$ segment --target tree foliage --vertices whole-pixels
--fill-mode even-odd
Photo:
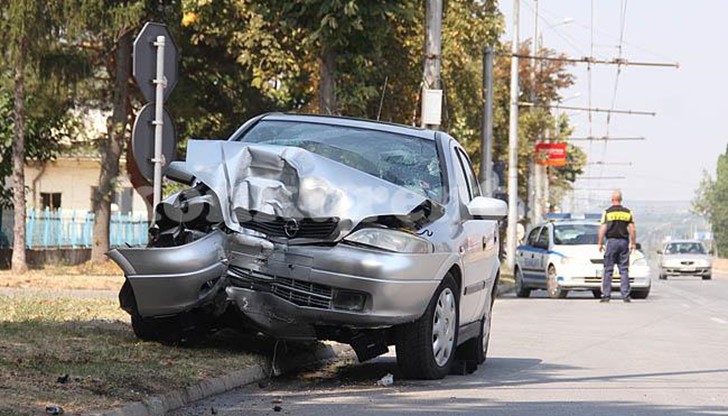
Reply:
[[[692,209],[694,213],[706,217],[711,224],[714,236],[715,245],[718,249],[718,253],[724,256],[728,251],[728,147],[725,152],[718,157],[715,179],[713,180],[709,174],[704,171],[700,184],[693,200]]]

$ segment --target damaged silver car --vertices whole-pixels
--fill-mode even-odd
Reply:
[[[458,142],[444,133],[391,124],[337,117],[269,113],[249,120],[226,141],[190,140],[185,162],[173,162],[167,176],[191,187],[159,203],[147,248],[117,248],[108,254],[123,270],[127,279],[120,293],[121,306],[131,315],[134,331],[140,339],[169,341],[223,326],[247,327],[284,340],[334,340],[352,345],[361,362],[385,353],[390,345],[396,345],[397,360],[404,377],[436,380],[448,374],[457,360],[470,372],[485,360],[489,342],[492,309],[500,267],[499,222],[508,212],[504,201],[483,197],[468,157]]]

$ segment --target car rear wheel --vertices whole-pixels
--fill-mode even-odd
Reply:
[[[549,298],[564,298],[568,295],[568,290],[564,290],[558,285],[557,280],[557,275],[555,267],[551,264],[548,268],[547,279],[547,290]]]
[[[411,323],[402,325],[397,328],[396,338],[396,350],[397,362],[405,378],[420,379],[441,379],[449,373],[455,357],[455,349],[457,345],[457,334],[459,326],[459,302],[458,295],[459,291],[452,275],[448,273],[440,284],[422,317]]]
[[[515,271],[515,290],[516,296],[521,298],[525,298],[530,297],[531,289],[526,287],[523,278],[523,274],[520,268],[517,267]]]
[[[462,344],[458,349],[457,359],[463,360],[476,365],[467,365],[467,373],[473,373],[477,368],[477,364],[478,366],[486,361],[491,329],[493,304],[496,296],[498,278],[496,279],[491,292],[490,300],[485,307],[485,311],[483,316],[479,322],[480,326],[480,331],[477,337],[471,339]]]

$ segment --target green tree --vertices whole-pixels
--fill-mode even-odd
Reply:
[[[715,244],[719,254],[724,255],[728,252],[728,147],[726,152],[719,156],[717,164],[715,180],[713,180],[705,172],[699,187],[696,192],[696,197],[693,201],[693,211],[699,213],[707,217],[711,224],[714,235]]]
[[[67,40],[84,51],[89,63],[94,67],[94,77],[87,80],[84,106],[110,109],[111,115],[107,121],[107,134],[98,140],[101,167],[98,186],[93,198],[93,209],[95,216],[91,261],[102,262],[107,260],[105,255],[109,248],[109,236],[112,198],[116,179],[120,172],[120,158],[125,148],[129,149],[128,143],[133,93],[129,87],[131,83],[132,45],[133,37],[146,19],[172,22],[172,30],[178,28],[181,17],[181,5],[178,1],[162,2],[151,0],[131,0],[110,3],[104,0],[77,0],[64,3],[65,28]],[[137,190],[149,188],[138,173],[131,152],[127,152],[127,165],[131,170],[132,182]],[[149,200],[149,191],[141,195]]]
[[[695,191],[694,199],[692,201],[691,212],[705,218],[710,222],[711,208],[711,198],[715,184],[715,182],[710,175],[707,170],[703,170],[701,180],[698,187]]]
[[[59,32],[59,3],[51,1],[29,0],[0,0],[0,47],[12,81],[13,101],[12,122],[13,132],[11,156],[12,166],[12,194],[14,217],[12,268],[15,273],[24,273],[27,269],[25,253],[26,239],[25,229],[26,203],[24,169],[27,157],[26,149],[29,129],[27,104],[29,95],[32,95],[33,87],[29,84],[38,78],[45,56],[51,56],[52,46]]]

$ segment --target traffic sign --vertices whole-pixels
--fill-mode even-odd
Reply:
[[[148,103],[142,109],[137,116],[133,127],[132,136],[132,152],[140,171],[144,177],[151,181],[154,179],[154,142],[155,126],[154,122],[155,114],[155,103]],[[167,168],[171,161],[175,160],[176,142],[176,137],[175,128],[171,116],[165,109],[163,115],[163,121],[162,154],[165,162],[162,166],[163,173]]]
[[[165,102],[178,81],[178,48],[167,28],[164,24],[147,22],[135,40],[133,46],[133,75],[145,99],[149,101],[155,101],[155,84],[157,61],[157,48],[155,44],[158,36],[165,36],[164,55],[164,76],[166,80],[166,86],[164,90],[164,100]]]

